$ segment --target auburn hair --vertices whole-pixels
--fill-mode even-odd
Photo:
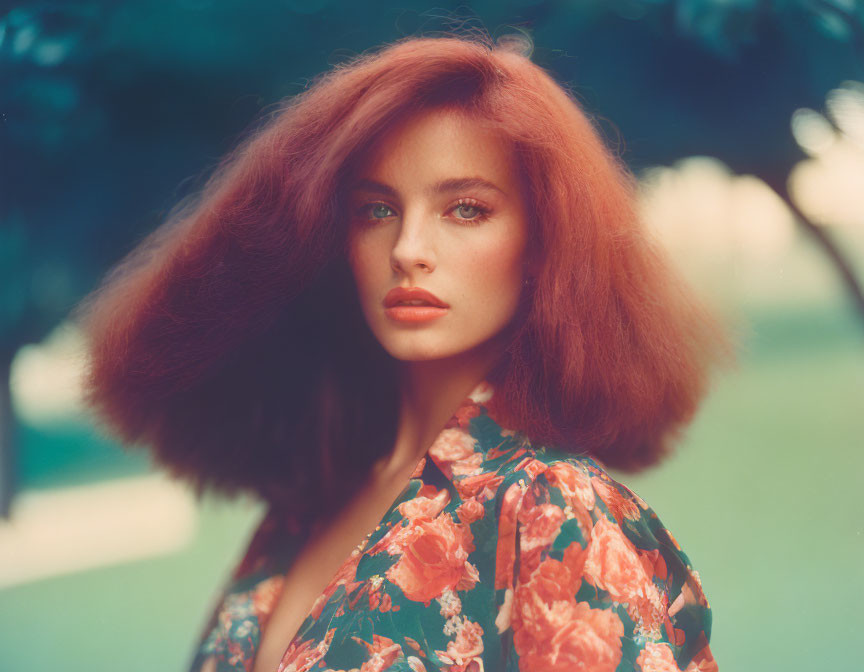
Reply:
[[[530,59],[530,39],[450,34],[405,38],[335,66],[258,122],[223,160],[197,194],[174,207],[163,224],[140,243],[75,310],[89,344],[85,396],[103,427],[125,444],[147,446],[157,462],[202,490],[249,491],[295,511],[327,511],[349,496],[375,458],[392,449],[397,412],[396,368],[365,324],[347,267],[345,184],[355,162],[394,124],[421,110],[444,108],[464,112],[496,129],[509,145],[530,205],[530,246],[542,263],[507,350],[488,377],[496,386],[495,406],[506,415],[508,426],[539,442],[590,455],[615,468],[632,472],[659,462],[668,453],[705,393],[710,368],[728,349],[723,330],[674,272],[639,220],[636,178],[604,143],[598,129],[571,93]],[[333,301],[342,302],[346,312],[322,308]]]

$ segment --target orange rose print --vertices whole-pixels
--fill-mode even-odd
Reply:
[[[439,466],[448,478],[452,477],[454,466],[459,463],[472,457],[475,452],[476,439],[460,428],[444,429],[429,448],[427,453],[435,459]]]
[[[360,668],[360,672],[381,672],[391,666],[396,659],[402,654],[402,650],[401,646],[390,639],[384,636],[373,634],[373,641],[371,644],[355,636],[351,636],[353,640],[361,644],[367,648],[369,655],[369,659],[362,664]]]
[[[416,497],[403,503],[399,504],[397,508],[402,515],[409,519],[414,519],[422,516],[433,518],[437,516],[444,508],[450,500],[449,490],[443,489],[435,491],[434,485],[431,489],[425,488],[418,492]]]
[[[520,576],[528,578],[540,562],[541,554],[555,539],[565,518],[565,514],[559,506],[549,503],[544,503],[536,506],[526,507],[519,513],[519,519],[521,523],[520,532]]]
[[[518,584],[514,594],[512,618],[513,642],[520,661],[520,668],[534,672],[614,672],[622,657],[621,638],[624,634],[623,624],[615,611],[604,609],[593,609],[586,602],[576,602],[574,587],[580,582],[561,561],[546,557],[527,582]]]
[[[482,504],[472,497],[461,504],[456,511],[461,522],[465,524],[470,524],[483,517],[485,510]]]
[[[598,478],[593,481],[594,489],[606,505],[610,512],[615,518],[619,525],[622,524],[624,518],[631,520],[638,520],[641,514],[640,509],[634,501],[624,496],[617,487]]]
[[[641,672],[680,672],[674,658],[673,653],[668,644],[648,642],[643,650],[639,655],[636,662],[640,667]]]
[[[435,650],[440,659],[449,665],[466,666],[481,654],[484,648],[482,639],[483,629],[479,624],[471,622],[466,619],[462,619],[457,626],[456,639],[448,642],[446,651]]]
[[[666,616],[665,602],[644,566],[635,547],[618,526],[614,524],[604,516],[598,519],[594,526],[584,563],[584,573],[586,580],[598,588],[608,591],[613,601],[628,603],[628,612],[633,619],[642,622],[648,630],[655,631]]]
[[[503,495],[498,527],[498,537],[496,549],[495,572],[495,590],[511,586],[513,581],[513,569],[515,561],[515,552],[518,510],[525,493],[525,488],[518,483],[513,483]]]
[[[476,497],[481,503],[496,496],[497,489],[503,480],[503,476],[497,475],[493,472],[487,472],[474,475],[469,475],[455,482],[455,486],[463,499],[467,499],[471,497]]]
[[[282,659],[276,672],[308,672],[326,653],[332,641],[336,628],[328,630],[324,640],[312,647],[312,640],[300,642],[292,642]]]
[[[551,466],[544,474],[551,485],[558,487],[571,505],[575,507],[581,507],[589,511],[595,507],[595,497],[590,478],[577,468],[564,462],[560,462]]]
[[[481,385],[450,419],[412,473],[411,480],[371,534],[346,559],[289,642],[278,672],[386,672],[397,667],[408,672],[499,672],[505,668],[530,672],[633,672],[719,672],[709,646],[711,615],[699,576],[673,536],[644,501],[608,475],[600,462],[585,454],[565,455],[569,447],[534,446],[526,434],[500,426],[485,406],[492,389]],[[224,672],[249,672],[264,628],[282,589],[284,577],[302,543],[319,530],[280,510],[265,517],[217,610],[213,612],[190,672],[202,672],[210,659]]]
[[[408,599],[427,603],[442,594],[445,589],[462,590],[472,588],[478,579],[477,569],[467,561],[468,554],[474,550],[473,536],[468,526],[455,523],[449,514],[443,514],[434,519],[418,518],[403,530],[386,549],[392,554],[401,553],[400,560],[386,571],[387,578],[401,588]]]

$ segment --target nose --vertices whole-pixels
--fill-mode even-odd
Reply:
[[[410,277],[415,273],[431,273],[436,267],[436,257],[434,249],[433,231],[434,227],[430,225],[429,218],[421,213],[406,213],[401,221],[397,237],[391,250],[390,259],[391,266],[396,273],[401,273]]]

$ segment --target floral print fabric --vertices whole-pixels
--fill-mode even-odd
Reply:
[[[274,672],[434,672],[570,672],[710,672],[718,669],[709,647],[711,613],[697,574],[674,538],[643,499],[613,480],[594,458],[531,444],[522,434],[500,427],[486,407],[494,389],[483,382],[466,398],[420,462],[406,486],[377,527],[352,553],[313,605]],[[271,511],[265,518],[208,623],[190,670],[196,672],[212,657],[218,672],[250,671],[261,633],[279,597],[284,575],[309,533]]]

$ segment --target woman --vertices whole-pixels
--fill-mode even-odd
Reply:
[[[266,515],[205,628],[192,670],[262,672],[308,670],[583,670],[704,671],[717,669],[708,645],[711,615],[697,575],[677,543],[645,502],[606,473],[604,465],[634,471],[659,462],[693,414],[706,386],[707,371],[727,347],[716,324],[693,300],[641,228],[635,210],[635,180],[608,150],[573,98],[528,58],[525,40],[452,37],[406,39],[337,67],[283,107],[223,162],[197,199],[182,206],[111,275],[80,311],[90,339],[89,402],[122,441],[149,445],[160,463],[201,490],[254,491],[270,504]]]

